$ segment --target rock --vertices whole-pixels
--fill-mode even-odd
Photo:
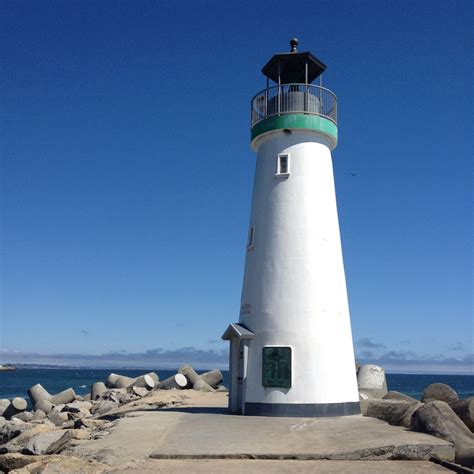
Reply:
[[[30,439],[39,434],[49,432],[57,428],[52,427],[48,424],[39,424],[33,426],[29,424],[25,424],[26,429],[22,431],[17,427],[17,431],[13,431],[14,437],[11,437],[9,441],[1,446],[0,447],[0,454],[20,452],[25,448]]]
[[[34,412],[34,420],[37,421],[41,421],[46,419],[47,418],[46,413],[39,409]]]
[[[76,399],[76,395],[73,389],[69,388],[55,395],[51,396],[50,401],[55,405],[70,403]]]
[[[52,456],[28,456],[33,460],[23,467],[10,472],[13,474],[35,474],[39,473],[44,474],[72,473],[91,474],[100,474],[109,469],[109,466],[95,461],[90,461],[86,459],[74,457],[58,455]]]
[[[50,400],[51,396],[47,390],[40,384],[37,384],[29,388],[27,392],[33,407],[41,400]]]
[[[76,400],[76,401],[66,404],[62,410],[63,411],[68,411],[73,412],[76,410],[83,410],[90,411],[90,408],[91,410],[93,404],[89,401],[80,401]]]
[[[5,426],[7,422],[5,418],[2,416],[0,416],[0,431],[3,427],[4,426]]]
[[[91,415],[90,411],[84,408],[70,407],[70,408],[66,406],[62,409],[61,413],[66,413],[68,416],[68,421],[75,420],[83,418],[90,417]]]
[[[40,399],[34,406],[34,411],[40,410],[47,414],[54,408],[54,406],[50,401],[45,399]]]
[[[85,394],[82,398],[83,398],[83,401],[90,401],[91,399],[91,394],[87,393],[89,394]]]
[[[14,415],[13,416],[12,418],[16,418],[22,420],[20,421],[28,422],[32,421],[35,417],[35,416],[33,413],[25,411]]]
[[[109,423],[105,420],[96,419],[92,419],[82,418],[84,419],[80,419],[75,422],[74,428],[79,429],[94,429],[102,427],[106,424]]]
[[[418,408],[413,415],[411,421],[411,430],[426,433],[445,440],[454,444],[456,462],[466,467],[474,467],[474,436],[466,426],[446,402],[440,401],[431,401]]]
[[[58,411],[58,407],[54,407],[47,415],[48,419],[55,425],[59,427],[62,427],[64,423],[68,421],[69,419],[68,415],[69,414]]]
[[[422,395],[421,401],[425,403],[432,401],[442,401],[448,403],[453,402],[459,400],[458,394],[448,385],[440,383],[434,383],[426,387]]]
[[[387,394],[387,386],[385,374],[384,370],[380,367],[375,365],[362,365],[359,369],[357,375],[357,379],[358,383],[359,391],[363,391],[371,394],[375,397],[380,398]]]
[[[3,416],[3,414],[7,408],[10,404],[10,400],[8,399],[0,399],[0,416]]]
[[[18,453],[8,453],[0,456],[0,472],[14,472],[14,470],[19,470],[24,467],[32,463],[44,460],[53,461],[56,456],[41,456],[25,455]]]
[[[103,415],[116,408],[119,406],[119,403],[111,400],[102,400],[97,403],[97,404],[93,406],[91,412],[95,415]]]
[[[419,402],[419,400],[404,394],[397,391],[389,391],[384,397],[383,395],[383,399],[388,400],[399,400],[408,402],[413,403]]]
[[[30,439],[25,447],[24,454],[32,454],[36,455],[49,454],[55,454],[59,452],[64,448],[68,441],[73,438],[73,434],[68,430],[66,431],[61,430],[57,431],[53,431],[46,433],[39,434]]]
[[[23,430],[18,426],[10,422],[5,421],[3,425],[0,430],[0,455],[2,452],[2,445],[3,445],[21,434]],[[3,452],[8,452],[7,450]]]
[[[472,432],[474,432],[474,397],[470,397],[465,399],[456,401],[449,403],[450,406],[453,410],[464,423],[470,430]]]
[[[205,373],[200,376],[207,384],[214,388],[216,387],[222,382],[223,378],[221,371],[218,369],[214,369],[210,371]]]
[[[121,394],[122,395],[127,394],[127,389],[123,388],[124,389],[109,389],[105,392],[103,393],[98,401],[103,400],[110,400],[116,402],[118,402]]]
[[[90,397],[93,401],[94,400],[98,399],[101,395],[107,391],[106,385],[102,382],[95,382],[91,387],[91,392]]]
[[[202,379],[198,379],[193,386],[193,389],[198,391],[209,392],[215,392],[215,390],[208,384],[203,380]]]

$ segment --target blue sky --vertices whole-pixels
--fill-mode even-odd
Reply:
[[[225,365],[227,347],[219,338],[229,322],[238,318],[255,157],[249,146],[249,106],[251,97],[266,85],[260,69],[274,53],[288,50],[291,36],[300,38],[300,51],[310,50],[328,65],[323,83],[338,95],[340,141],[333,155],[345,265],[357,359],[381,364],[391,371],[473,372],[472,267],[472,23],[471,1],[220,2],[216,1],[59,1],[35,2],[3,0],[0,5],[1,105],[1,297],[0,356],[4,362],[84,363],[89,365],[136,364],[158,367],[188,362],[203,366]]]

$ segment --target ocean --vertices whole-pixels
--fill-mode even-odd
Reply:
[[[83,395],[89,392],[91,384],[97,381],[105,381],[110,371],[131,377],[135,377],[150,371],[146,370],[115,369],[109,370],[87,369],[32,369],[20,368],[15,371],[7,372],[0,372],[0,398],[27,397],[27,389],[36,383],[40,383],[51,393],[56,393],[66,389],[72,387],[78,395]],[[395,390],[419,399],[425,387],[430,384],[435,382],[448,384],[457,391],[460,398],[474,396],[474,375],[404,374],[387,374],[387,382],[389,390]],[[161,380],[175,374],[177,371],[165,370],[156,370]],[[224,379],[224,384],[228,387],[229,371],[222,371]],[[198,369],[198,373],[205,372]]]

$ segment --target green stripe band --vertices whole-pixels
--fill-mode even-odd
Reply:
[[[330,148],[333,149],[337,144],[338,130],[336,125],[330,120],[322,116],[306,114],[286,114],[281,116],[276,115],[260,121],[251,128],[251,141],[253,142],[258,136],[275,130],[288,129],[292,130],[293,129],[308,130],[317,132],[327,136],[331,141],[333,146]]]

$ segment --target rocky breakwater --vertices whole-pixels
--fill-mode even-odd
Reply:
[[[190,365],[182,365],[174,376],[161,381],[154,371],[135,378],[130,378],[122,375],[111,373],[106,380],[93,383],[89,394],[83,397],[76,395],[72,387],[57,394],[51,394],[39,384],[30,387],[27,392],[33,409],[28,412],[26,399],[19,397],[9,400],[0,398],[0,472],[14,472],[21,469],[29,469],[21,472],[39,472],[49,463],[56,463],[60,472],[100,472],[108,466],[84,459],[75,458],[67,455],[68,449],[88,440],[102,438],[110,433],[118,419],[132,412],[140,410],[154,410],[171,405],[182,404],[182,397],[166,397],[166,391],[179,390],[222,391],[227,390],[222,385],[222,373],[217,369],[199,375]]]
[[[445,384],[435,383],[426,387],[420,401],[398,392],[388,390],[385,374],[383,368],[373,365],[358,366],[357,374],[362,415],[380,419],[392,425],[402,426],[410,430],[429,434],[452,443],[455,451],[455,463],[466,468],[474,468],[474,396],[461,400],[453,388]],[[449,464],[437,459],[432,460],[441,464]]]

